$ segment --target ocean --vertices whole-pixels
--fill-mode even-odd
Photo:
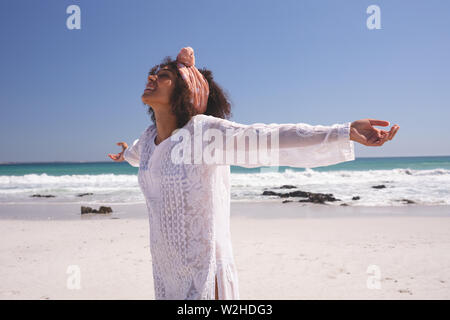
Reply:
[[[263,199],[281,201],[278,197],[261,195],[265,189],[283,192],[298,190],[313,192],[330,193],[342,201],[332,202],[328,204],[338,205],[344,202],[353,206],[399,206],[412,205],[401,199],[407,199],[421,205],[450,205],[450,156],[428,156],[424,157],[391,157],[361,158],[331,166],[308,169],[285,167],[275,167],[247,168],[231,166],[231,201],[259,201]],[[133,203],[145,203],[137,182],[137,169],[125,162],[119,163],[112,162],[61,163],[16,163],[0,164],[0,203],[31,203],[35,202],[96,204]],[[283,185],[295,185],[298,189],[281,190],[275,189]],[[54,195],[50,198],[31,196],[35,194]],[[384,184],[386,188],[376,189],[372,186]],[[83,193],[93,193],[82,197],[77,196]],[[351,200],[356,196],[360,196],[360,200]]]

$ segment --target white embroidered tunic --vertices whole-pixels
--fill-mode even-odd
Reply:
[[[273,162],[269,165],[301,167],[319,167],[354,160],[354,143],[350,139],[350,122],[329,126],[311,125],[303,123],[275,124],[256,123],[247,125],[207,115],[200,114],[191,118],[185,126],[155,146],[156,128],[153,123],[143,133],[124,153],[124,158],[133,166],[139,167],[138,179],[140,187],[145,197],[148,210],[150,230],[150,248],[152,259],[155,299],[215,299],[215,280],[217,276],[218,299],[239,299],[239,289],[237,272],[233,256],[230,231],[230,165],[237,165],[245,167],[255,167],[268,165],[257,157],[250,160],[252,153],[262,150],[264,137],[277,137],[278,141],[268,139],[266,151],[276,151],[278,163]],[[188,141],[191,137],[191,163],[173,161],[175,148],[179,148],[182,141]],[[210,155],[222,154],[222,161],[196,163],[193,159],[200,150]],[[196,139],[203,136],[205,140],[200,148],[193,145]],[[213,152],[207,147],[208,142],[219,141]],[[191,135],[186,140],[176,137],[179,132]],[[251,143],[251,137],[258,135],[257,143]],[[243,152],[245,157],[239,157],[239,152]],[[176,154],[190,154],[184,151]]]

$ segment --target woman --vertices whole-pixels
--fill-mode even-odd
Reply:
[[[264,165],[284,165],[300,167],[316,167],[354,160],[354,140],[366,146],[380,146],[394,137],[400,126],[394,125],[389,132],[375,128],[371,125],[388,126],[390,122],[378,120],[366,119],[329,126],[312,126],[304,123],[288,124],[259,124],[245,125],[227,120],[231,113],[229,101],[209,70],[196,68],[193,48],[187,47],[181,50],[175,62],[169,57],[150,71],[147,85],[142,96],[143,103],[147,105],[153,122],[130,147],[124,142],[117,143],[123,151],[109,157],[115,161],[126,161],[139,168],[138,181],[146,200],[150,226],[150,246],[156,299],[239,299],[238,279],[232,251],[230,233],[230,165],[253,167]],[[185,143],[180,154],[180,132]],[[263,149],[271,153],[267,159],[260,153]],[[215,143],[213,151],[205,142]],[[204,131],[210,136],[201,136]]]

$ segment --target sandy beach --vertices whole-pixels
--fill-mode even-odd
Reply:
[[[232,202],[231,230],[235,260],[238,270],[241,299],[450,299],[450,210],[448,206],[360,207],[341,207],[325,205],[271,202]],[[113,214],[103,217],[79,215],[80,206],[75,204],[43,204],[5,205],[0,206],[0,299],[154,299],[151,259],[149,248],[149,227],[144,205],[115,205]],[[72,280],[79,275],[78,282]]]

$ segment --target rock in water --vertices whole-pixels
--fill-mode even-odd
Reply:
[[[81,197],[89,195],[93,195],[93,193],[83,193],[79,194],[76,196]]]
[[[400,199],[395,201],[402,201],[406,203],[407,204],[415,204],[416,202],[412,200],[407,199],[403,198],[405,199]]]
[[[292,189],[297,187],[293,185],[281,185],[283,186],[279,187],[279,189]]]
[[[372,188],[379,189],[386,188],[386,186],[384,185],[375,185],[377,186],[372,186]]]
[[[30,197],[43,197],[47,198],[56,197],[53,195],[44,195],[38,194],[34,194]]]
[[[354,200],[360,200],[360,196],[355,196],[351,199]]]
[[[278,196],[279,194],[279,193],[272,191],[263,191],[262,195],[274,195]]]

